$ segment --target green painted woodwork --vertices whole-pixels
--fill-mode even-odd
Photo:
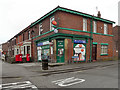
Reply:
[[[108,36],[112,36],[113,38],[114,35],[105,34],[99,33],[94,33],[93,31],[93,34],[103,35]]]
[[[92,33],[88,31],[79,30],[67,28],[58,27],[58,29],[68,30],[73,31],[83,32],[88,33]],[[106,34],[98,33],[94,33],[93,31],[93,34],[103,35],[108,36],[115,36],[113,35]]]
[[[65,52],[64,45],[64,39],[60,39],[56,40],[56,53],[57,63],[63,63],[64,61],[64,56]],[[60,50],[63,49],[63,53],[61,55]]]
[[[66,28],[58,27],[58,29],[68,30],[72,31],[76,31],[80,32],[91,33],[88,31],[78,30],[74,29]]]
[[[101,45],[110,45],[107,43],[101,43]]]
[[[93,42],[93,44],[99,44],[97,42]]]
[[[90,21],[90,37],[93,38],[93,16],[92,19]],[[93,41],[94,40],[90,39],[90,63],[92,60],[92,51]]]
[[[50,46],[48,45],[44,45],[46,46],[41,46],[42,49],[50,49]]]
[[[107,56],[109,54],[100,54],[101,56],[105,56],[106,55]]]
[[[86,31],[73,29],[66,28],[58,27],[58,29],[68,30],[73,31],[83,32],[90,33],[89,31]],[[40,35],[34,37],[31,39],[35,39],[36,38],[44,35],[54,31],[55,30],[50,30],[52,31],[49,31]],[[95,34],[108,36],[114,36],[112,35],[104,34],[100,33],[92,33]]]
[[[31,39],[35,39],[36,38],[44,35],[54,31],[55,30],[50,30],[52,31],[49,31],[40,35],[34,37]]]
[[[90,38],[90,36],[84,35],[80,35],[70,34],[58,33],[56,34],[55,34],[42,38],[38,40],[35,40],[36,43],[39,42],[46,40],[49,40],[47,39],[51,40],[60,36],[61,37],[66,37],[70,38],[74,37],[79,38]]]

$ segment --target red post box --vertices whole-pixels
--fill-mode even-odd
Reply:
[[[15,58],[16,62],[19,61],[19,55],[16,55]]]
[[[19,61],[22,62],[22,54],[19,54]]]
[[[30,54],[26,54],[26,61],[30,61]]]

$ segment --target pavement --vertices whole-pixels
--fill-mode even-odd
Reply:
[[[35,86],[38,88],[64,88],[59,85],[59,84],[57,85],[56,83],[52,83],[53,81],[57,81],[63,79],[65,80],[69,78],[74,78],[72,77],[79,79],[84,79],[85,81],[85,82],[69,86],[65,87],[66,88],[101,88],[105,88],[109,87],[111,88],[118,87],[118,61],[105,61],[97,62],[85,63],[81,63],[65,64],[60,66],[56,65],[58,66],[54,65],[57,63],[53,63],[51,64],[55,66],[54,67],[49,65],[49,66],[48,70],[42,70],[42,65],[40,62],[24,63],[8,64],[10,63],[3,62],[0,60],[1,67],[2,71],[2,75],[0,78],[1,80],[2,78],[2,82],[3,86],[5,84],[9,85],[7,84],[11,83],[15,85],[16,86],[9,86],[12,87],[17,87],[22,85],[22,86],[26,84],[25,82],[29,82],[29,87],[31,87]],[[27,86],[23,87],[21,88],[27,88],[25,87]],[[64,81],[60,82],[62,84],[63,82]],[[18,84],[21,83],[20,85]],[[65,82],[64,84],[66,84]]]
[[[80,63],[66,64],[63,63],[62,65],[60,62],[60,66],[58,63],[56,66],[56,63],[51,63],[53,64],[49,63],[49,65],[48,70],[43,70],[42,67],[42,63],[38,62],[32,63],[23,63],[24,68],[26,68],[28,70],[33,72],[44,73],[44,75],[48,75],[48,73],[51,74],[56,74],[60,73],[73,72],[76,70],[84,70],[91,69],[99,67],[104,67],[112,65],[118,64],[118,60],[112,60],[110,61],[99,61],[88,63]],[[23,64],[19,64],[17,65],[21,65]]]

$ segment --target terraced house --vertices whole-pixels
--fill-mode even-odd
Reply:
[[[111,59],[113,58],[113,29],[112,31],[114,21],[112,21],[105,19],[101,18],[101,15],[99,11],[97,16],[95,16],[91,15],[77,11],[61,7],[59,7],[59,6],[54,9],[46,14],[42,17],[34,22],[24,30],[22,30],[19,34],[15,36],[17,45],[15,50],[16,50],[14,55],[21,53],[22,53],[24,57],[28,52],[34,61],[40,61],[42,60],[41,55],[45,55],[49,56],[51,62],[59,62],[57,63],[66,62],[72,62],[70,61],[79,62],[85,62],[94,60]]]

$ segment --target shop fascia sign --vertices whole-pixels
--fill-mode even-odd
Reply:
[[[84,40],[74,40],[74,43],[86,43],[86,41]]]
[[[36,45],[38,46],[49,45],[51,43],[48,41],[44,41],[46,42],[41,42]]]

